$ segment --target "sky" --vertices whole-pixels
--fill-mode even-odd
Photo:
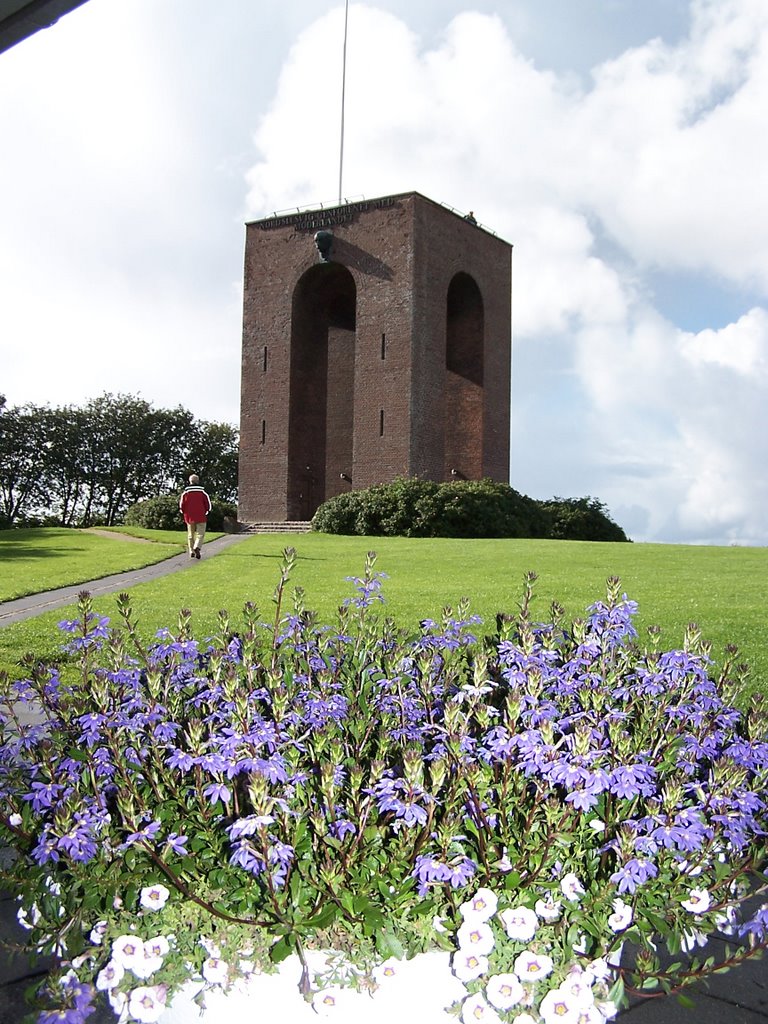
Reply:
[[[466,213],[513,245],[511,484],[532,498],[596,496],[634,541],[728,545],[768,545],[768,432],[765,428],[768,362],[768,3],[755,0],[382,0],[349,7],[342,196],[351,200],[414,191]],[[80,404],[104,392],[140,395],[158,407],[186,406],[199,418],[236,423],[239,417],[242,266],[246,222],[293,208],[333,203],[338,197],[344,4],[330,0],[90,0],[53,26],[0,55],[0,391],[11,404]]]

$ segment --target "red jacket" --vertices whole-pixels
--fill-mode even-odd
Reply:
[[[198,523],[205,522],[208,514],[211,509],[211,501],[205,490],[199,485],[185,487],[180,499],[179,508],[183,514],[185,523]]]

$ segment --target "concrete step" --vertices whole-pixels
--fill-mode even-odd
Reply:
[[[241,524],[240,532],[250,534],[273,533],[304,533],[311,532],[311,521],[291,521],[289,522],[265,522]]]

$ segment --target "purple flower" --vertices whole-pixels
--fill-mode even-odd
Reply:
[[[453,888],[458,888],[467,884],[475,874],[478,866],[469,858],[465,856],[447,866],[447,879]]]
[[[176,768],[185,772],[192,768],[195,762],[193,757],[188,753],[178,748],[174,748],[171,753],[167,758],[165,763],[172,768]]]
[[[763,904],[753,916],[742,924],[739,929],[739,936],[744,937],[749,936],[750,940],[756,943],[764,942],[768,936],[768,904]]]
[[[424,896],[428,893],[431,883],[448,881],[450,872],[446,865],[432,856],[417,855],[412,875],[419,883],[418,890],[420,896]]]
[[[633,764],[617,766],[610,774],[610,786],[611,792],[620,797],[630,799],[639,795],[652,796],[656,789],[655,782],[656,772],[653,767],[641,762]]]
[[[408,783],[405,779],[384,777],[373,788],[367,791],[376,797],[380,813],[393,812],[397,820],[396,824],[401,823],[407,826],[425,824],[427,820],[427,811],[418,801],[425,803],[434,803],[434,798],[419,785]]]
[[[346,834],[354,835],[357,831],[356,827],[351,821],[340,818],[329,825],[328,832],[335,838],[339,840],[343,840]]]
[[[241,839],[234,847],[229,863],[232,865],[241,867],[253,875],[257,875],[262,873],[264,869],[264,859],[261,853],[257,851],[247,839]]]
[[[657,876],[658,870],[655,864],[648,860],[632,858],[612,875],[610,880],[617,885],[619,893],[633,893],[637,887],[649,879]]]
[[[188,839],[186,836],[180,835],[174,832],[169,834],[166,840],[166,844],[178,855],[185,855],[188,853],[186,846]]]
[[[220,800],[227,804],[231,798],[231,791],[225,783],[221,782],[213,782],[203,788],[203,794],[207,797],[211,804],[213,804]]]
[[[62,785],[51,783],[33,782],[31,788],[32,791],[23,795],[23,799],[29,801],[35,811],[39,812],[52,806],[57,797],[63,792],[64,788]]]
[[[160,821],[153,820],[140,830],[129,834],[121,848],[125,849],[130,846],[143,841],[148,841],[154,839],[161,827]]]

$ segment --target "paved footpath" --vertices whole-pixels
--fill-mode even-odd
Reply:
[[[151,581],[181,570],[194,569],[199,563],[185,552],[140,569],[113,575],[96,580],[28,596],[0,604],[0,628],[76,602],[80,592],[86,590],[96,597],[109,593],[120,592],[138,584]],[[230,534],[205,543],[202,550],[202,561],[226,548],[245,539],[249,534]],[[0,1024],[6,1023],[0,1015]]]
[[[692,1009],[682,1007],[674,997],[646,999],[634,1004],[616,1018],[624,1024],[768,1024],[768,956],[763,959],[753,959],[725,975],[713,975],[708,983],[692,987],[685,992],[696,1003]],[[0,627],[73,603],[81,591],[86,590],[96,596],[120,591],[174,572],[194,568],[198,563],[185,553],[141,569],[0,604]],[[44,973],[45,963],[32,966],[23,958],[8,955],[2,943],[23,942],[25,934],[16,921],[16,905],[10,897],[0,894],[0,1024],[21,1024],[27,1010],[24,1000],[25,988]],[[245,535],[228,535],[205,544],[203,551],[204,559],[243,539]],[[102,1006],[89,1020],[89,1024],[113,1024],[117,1020],[107,1006]],[[706,955],[722,955],[722,943],[715,938]]]

